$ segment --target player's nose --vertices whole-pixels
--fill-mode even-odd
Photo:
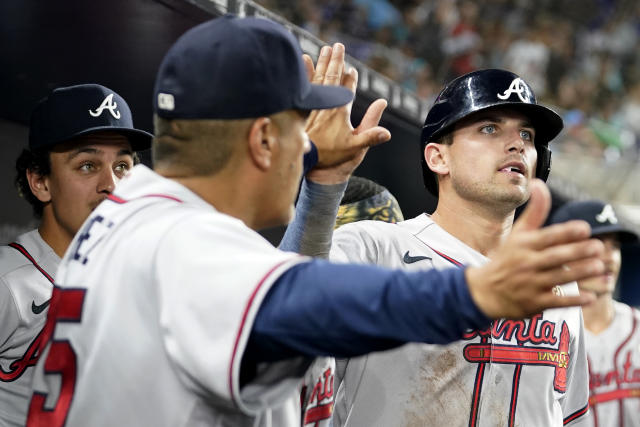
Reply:
[[[524,153],[525,147],[525,142],[522,137],[520,129],[514,129],[507,133],[508,137],[506,145],[506,151],[511,152]]]
[[[119,178],[117,176],[111,168],[104,168],[101,173],[98,184],[97,191],[99,193],[107,193],[109,194],[113,192],[116,184]]]

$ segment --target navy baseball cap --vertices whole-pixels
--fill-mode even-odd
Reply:
[[[31,114],[29,138],[29,148],[34,149],[52,146],[79,136],[102,131],[114,131],[127,137],[134,152],[150,148],[153,135],[145,131],[134,128],[131,111],[125,100],[113,90],[97,84],[82,84],[68,87],[62,87],[55,89],[46,97],[39,101]]]
[[[266,19],[256,18],[241,18],[228,14],[196,26],[183,34],[169,50],[162,61],[156,79],[154,93],[154,110],[158,116],[169,119],[235,119],[256,118],[287,110],[309,110],[333,108],[345,105],[353,99],[353,92],[340,86],[326,86],[309,84],[299,44],[292,34],[279,24]]]
[[[557,209],[552,215],[550,219],[550,223],[560,223],[575,219],[587,221],[591,227],[591,232],[592,236],[597,236],[605,234],[614,233],[618,235],[621,242],[634,242],[639,239],[636,233],[624,227],[619,221],[611,204],[608,204],[599,200],[588,200],[586,201],[574,201],[566,203]]]

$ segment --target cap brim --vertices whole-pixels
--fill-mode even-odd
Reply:
[[[145,131],[137,129],[113,127],[114,126],[100,126],[86,129],[72,136],[76,137],[102,131],[111,131],[124,135],[129,141],[133,151],[142,151],[151,148],[151,144],[153,137],[153,135]]]
[[[628,230],[618,225],[608,225],[606,226],[599,226],[596,228],[592,228],[592,237],[594,237],[606,234],[617,234],[619,238],[620,242],[627,243],[632,243],[638,241],[638,237],[635,233]]]
[[[314,110],[336,108],[344,105],[352,101],[354,94],[349,90],[340,86],[332,86],[316,85],[312,84],[311,89],[307,95],[295,105],[296,108],[302,110]]]

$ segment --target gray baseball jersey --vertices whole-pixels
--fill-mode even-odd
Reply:
[[[161,177],[142,165],[137,165],[119,184],[116,192],[94,210],[72,242],[58,270],[48,323],[43,331],[52,337],[37,365],[28,422],[34,425],[97,426],[299,426],[301,417],[299,383],[311,360],[299,358],[259,366],[256,375],[240,387],[240,364],[253,321],[262,300],[275,280],[286,270],[307,258],[277,249],[237,219],[220,213],[182,185]]]
[[[44,242],[37,230],[33,230],[20,236],[9,245],[0,247],[0,426],[24,426],[31,393],[31,385],[34,368],[38,355],[39,335],[46,321],[47,311],[53,285],[51,275],[55,273],[60,260],[51,247]]]
[[[549,427],[567,424],[575,425],[584,420],[588,409],[588,381],[581,312],[579,308],[548,310],[527,320],[499,320],[486,330],[468,332],[463,340],[447,345],[408,344],[397,349],[342,361],[337,369],[339,378],[333,423],[339,426],[514,426]],[[368,263],[409,270],[483,264],[486,258],[442,229],[425,214],[413,219],[396,224],[373,221],[364,221],[343,226],[335,232],[331,254],[333,260]],[[574,294],[578,292],[576,283],[571,283],[558,288],[559,293]]]
[[[625,304],[614,301],[614,316],[613,321],[607,329],[596,335],[591,333],[587,330],[585,336],[590,378],[590,402],[589,425],[596,427],[615,427],[622,426],[627,427],[640,426],[640,311]]]

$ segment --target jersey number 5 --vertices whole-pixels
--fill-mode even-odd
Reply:
[[[49,375],[61,375],[61,383],[59,396],[53,408],[49,409],[45,408],[47,394],[35,392],[31,400],[26,427],[38,427],[42,426],[57,427],[64,425],[71,403],[74,391],[76,379],[76,354],[68,340],[53,340],[44,367],[44,374]],[[41,345],[39,350],[40,356],[53,336],[57,322],[80,322],[86,289],[62,289],[58,287],[54,287],[46,323],[42,333]]]

